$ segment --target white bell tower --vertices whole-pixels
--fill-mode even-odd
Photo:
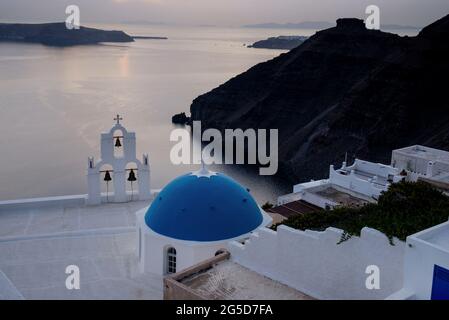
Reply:
[[[148,154],[144,154],[141,162],[136,157],[136,136],[134,132],[129,132],[119,123],[123,119],[118,115],[113,119],[117,122],[108,133],[101,133],[101,158],[96,164],[93,157],[88,157],[88,168],[87,172],[88,188],[88,196],[86,202],[89,205],[101,204],[103,202],[126,202],[134,200],[147,200],[151,198],[150,183],[150,170]],[[103,181],[112,182],[114,191],[111,193],[101,194],[101,184]],[[137,180],[138,191],[132,190],[127,190],[127,180],[133,187],[133,182]],[[101,170],[105,165],[112,169]],[[135,164],[135,167],[126,167],[130,164]]]

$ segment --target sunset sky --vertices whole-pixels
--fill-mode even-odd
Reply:
[[[225,26],[237,26],[245,24],[271,22],[332,21],[339,17],[363,17],[365,7],[370,4],[377,4],[381,9],[381,23],[420,26],[425,25],[449,13],[449,0],[295,0],[127,0],[0,0],[0,19],[5,22],[21,21],[22,22],[61,21],[65,20],[65,7],[70,4],[77,4],[81,10],[81,20],[87,22],[107,22],[144,21],[197,25],[203,24]]]

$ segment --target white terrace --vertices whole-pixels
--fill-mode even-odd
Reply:
[[[63,197],[0,202],[0,283],[8,284],[0,287],[0,297],[16,296],[11,291],[14,286],[25,299],[162,299],[162,277],[139,273],[137,267],[137,236],[135,226],[135,212],[149,205],[149,201],[141,201],[125,203],[104,204],[97,206],[84,206],[85,196]],[[80,269],[80,290],[68,290],[65,285],[66,277],[65,270],[68,265],[77,265]]]
[[[329,171],[329,178],[321,180],[298,184],[294,186],[293,193],[279,198],[277,203],[281,205],[293,201],[302,200],[323,208],[330,207],[334,207],[339,205],[358,206],[364,203],[375,201],[383,191],[387,191],[391,183],[395,183],[403,179],[398,169],[391,166],[356,159],[353,165],[347,166],[345,161],[340,169],[336,169],[331,165]]]

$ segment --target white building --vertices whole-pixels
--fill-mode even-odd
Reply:
[[[141,271],[163,275],[177,272],[216,255],[221,250],[227,247],[227,243],[232,240],[240,241],[248,237],[250,233],[271,223],[271,219],[257,204],[249,192],[232,179],[220,173],[210,172],[204,166],[201,170],[179,177],[168,184],[159,194],[149,208],[142,209],[137,213],[138,241],[138,252]]]
[[[322,208],[332,208],[340,205],[353,206],[359,206],[365,203],[376,201],[382,192],[388,190],[391,183],[395,183],[401,181],[404,177],[400,175],[400,170],[391,166],[356,159],[352,166],[347,166],[344,161],[340,169],[336,169],[331,165],[329,171],[329,178],[321,180],[298,184],[293,187],[293,193],[285,196],[279,197],[278,201],[278,205],[282,205],[294,201],[302,200]]]
[[[449,222],[447,222],[422,231],[408,237],[406,242],[403,283],[403,289],[402,289],[388,298],[391,299],[443,300],[449,300]]]
[[[419,145],[415,145],[395,150],[392,153],[392,158],[391,165],[401,171],[403,170],[407,172],[409,178],[408,179],[412,181],[417,181],[419,177],[434,181],[449,184],[449,152],[442,150],[427,147]]]

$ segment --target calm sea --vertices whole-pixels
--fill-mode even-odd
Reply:
[[[166,36],[170,40],[139,40],[130,44],[109,44],[63,48],[54,48],[31,44],[0,43],[0,200],[41,196],[79,194],[87,192],[85,174],[88,156],[99,157],[99,144],[100,132],[109,130],[117,113],[123,116],[123,123],[128,129],[136,132],[139,158],[143,152],[149,152],[152,172],[152,188],[161,188],[173,178],[190,170],[196,170],[197,166],[175,166],[170,163],[169,153],[173,144],[168,139],[172,129],[171,118],[173,114],[188,110],[192,100],[258,63],[271,59],[283,51],[247,48],[243,45],[272,36],[285,35],[312,35],[314,30],[245,29],[237,28],[113,25],[88,25],[100,28],[122,30],[132,35],[149,36]],[[290,186],[281,185],[269,178],[250,173],[242,167],[223,166],[213,169],[223,171],[251,189],[259,202],[274,201],[277,195],[287,192]]]

